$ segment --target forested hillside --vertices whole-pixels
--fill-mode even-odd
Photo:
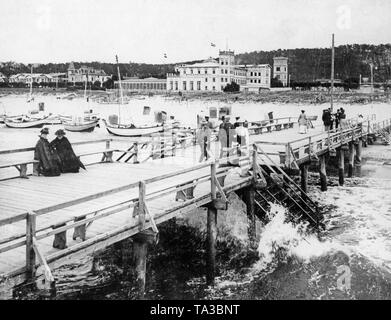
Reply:
[[[260,64],[264,63],[273,64],[273,57],[278,56],[285,56],[289,58],[289,71],[292,81],[313,81],[319,78],[329,78],[331,70],[331,48],[318,48],[310,49],[302,48],[300,49],[295,49],[268,51],[260,51],[238,54],[236,56],[236,63],[241,64]],[[391,44],[379,45],[354,44],[336,47],[335,52],[335,77],[344,80],[351,78],[358,78],[360,74],[364,77],[370,77],[370,72],[369,62],[373,62],[376,68],[374,76],[376,82],[383,82],[391,77]],[[174,64],[166,64],[162,65],[152,64],[141,64],[132,62],[127,64],[120,64],[121,74],[125,76],[152,77],[164,78],[167,72],[172,72],[174,69]],[[30,71],[29,66],[13,62],[4,62],[0,64],[0,71],[7,76],[12,74]],[[99,69],[103,69],[107,74],[116,74],[116,67],[114,63],[91,62],[74,62],[76,68],[85,65]],[[69,63],[51,64],[44,64],[34,69],[34,72],[43,73],[66,72],[69,64]]]

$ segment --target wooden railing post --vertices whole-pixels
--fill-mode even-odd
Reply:
[[[140,222],[139,229],[140,231],[144,229],[145,223],[145,202],[146,190],[146,186],[144,181],[140,181],[139,184],[139,202],[138,206],[139,224]]]
[[[287,169],[290,169],[291,168],[291,164],[290,147],[290,143],[287,143],[285,149],[285,165]]]
[[[26,275],[28,279],[32,279],[35,275],[35,271],[36,257],[33,245],[33,241],[36,233],[36,216],[35,212],[28,212],[26,220]]]
[[[175,156],[176,154],[177,137],[177,136],[175,132],[173,132],[172,135],[172,156]]]
[[[216,162],[213,162],[211,165],[211,193],[212,201],[215,201],[216,199]]]
[[[134,164],[138,164],[139,163],[138,158],[138,142],[135,142],[134,145],[134,153],[133,162]]]

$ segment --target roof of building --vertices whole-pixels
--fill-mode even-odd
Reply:
[[[206,60],[200,63],[190,64],[188,64],[179,65],[176,67],[182,67],[188,68],[201,67],[205,68],[212,67],[219,67],[219,63],[215,60]]]
[[[280,60],[284,59],[288,60],[288,57],[281,56],[278,56],[273,58],[274,59],[278,60],[276,59],[282,59]]]
[[[132,78],[126,78],[123,80],[122,81],[123,83],[140,82],[166,82],[166,79],[161,79],[153,77],[144,78],[142,79],[134,77],[130,77]],[[119,81],[114,81],[117,82]]]
[[[268,64],[253,64],[251,65],[235,65],[235,67],[251,68],[263,68],[267,67],[270,68],[272,67]]]

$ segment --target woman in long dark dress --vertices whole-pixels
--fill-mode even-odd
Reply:
[[[49,128],[45,128],[40,131],[40,138],[36,144],[34,152],[34,160],[40,161],[37,165],[37,173],[46,176],[58,176],[61,174],[60,167],[59,159],[54,149],[50,145],[47,136],[49,133]]]
[[[60,166],[61,172],[66,173],[78,173],[80,167],[86,169],[74,152],[72,147],[69,141],[65,136],[65,132],[61,129],[60,129],[55,132],[56,137],[50,144],[52,148],[56,151],[60,159]]]

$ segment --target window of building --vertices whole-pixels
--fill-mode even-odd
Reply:
[[[187,90],[186,85],[186,81],[183,81],[183,90],[187,91],[185,90]]]
[[[205,78],[205,82],[208,82],[208,78]]]
[[[229,79],[225,78],[225,82],[228,82],[228,80]]]
[[[193,91],[194,89],[194,85],[193,81],[190,81],[190,91]]]
[[[253,72],[250,72],[250,76],[253,76]]]
[[[201,90],[201,81],[197,81],[197,90]]]
[[[212,81],[215,82],[216,79],[214,77]]]
[[[280,71],[280,67],[276,67],[276,71]]]
[[[222,59],[221,64],[222,65],[224,65],[224,61]]]
[[[261,83],[261,80],[259,78],[258,83]]]
[[[228,65],[228,59],[226,62],[226,65]]]
[[[224,78],[221,78],[221,82],[224,82]]]
[[[179,82],[175,81],[175,90],[178,90],[178,83]]]
[[[221,71],[222,75],[224,72],[224,70],[222,68]]]
[[[214,87],[213,85],[212,90],[215,91],[215,86]]]
[[[201,74],[201,70],[199,68],[198,70],[198,74]]]
[[[205,74],[209,73],[207,71],[209,70],[205,69],[204,72]]]
[[[205,90],[208,90],[208,86],[205,86]]]
[[[170,90],[173,90],[173,81],[170,81]]]
[[[288,68],[284,67],[284,71],[287,71],[287,69]]]
[[[225,89],[224,88],[223,84],[222,86],[221,84],[221,90]]]
[[[250,79],[250,82],[253,83],[253,81],[254,80]]]
[[[216,70],[214,68],[212,72],[214,75],[216,72]]]
[[[190,73],[193,74],[193,69],[190,69]]]
[[[226,70],[225,68],[225,74],[229,73],[228,72],[227,68]]]

